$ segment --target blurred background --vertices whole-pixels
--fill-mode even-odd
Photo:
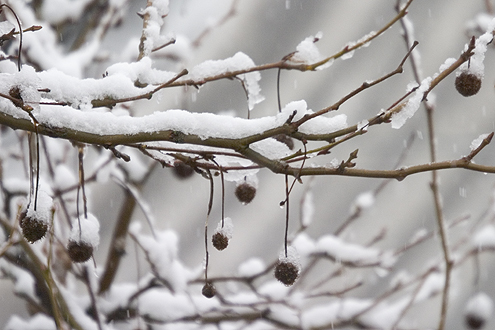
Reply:
[[[366,1],[356,0],[239,0],[234,3],[235,12],[222,24],[217,24],[232,7],[232,0],[172,0],[163,33],[175,33],[178,42],[166,51],[187,55],[178,62],[169,58],[155,58],[155,68],[173,71],[191,67],[206,60],[228,58],[241,51],[250,56],[256,64],[272,63],[291,53],[302,40],[321,31],[323,36],[316,46],[324,56],[339,52],[345,45],[381,28],[396,15],[395,1],[385,0]],[[211,251],[209,276],[234,274],[239,264],[252,257],[261,258],[268,264],[277,257],[283,246],[285,211],[278,205],[284,198],[284,178],[262,169],[258,174],[259,183],[256,199],[249,205],[241,205],[234,196],[235,183],[226,184],[226,214],[234,221],[234,236],[225,252]],[[407,51],[398,22],[368,47],[357,50],[349,60],[337,59],[329,69],[312,72],[285,71],[281,73],[280,97],[283,104],[304,99],[310,109],[317,111],[334,103],[364,82],[378,78],[395,69]],[[436,222],[432,194],[430,189],[431,173],[412,175],[401,182],[392,179],[378,194],[372,207],[366,210],[341,236],[346,240],[364,245],[385,229],[385,237],[375,245],[385,250],[398,248],[421,229],[435,230]],[[209,182],[198,175],[186,180],[179,180],[171,170],[156,167],[143,192],[155,215],[157,228],[175,230],[180,236],[180,256],[186,265],[198,268],[204,257],[203,230],[208,200]],[[491,46],[486,54],[483,87],[476,96],[466,98],[454,91],[454,74],[444,80],[434,91],[436,140],[439,160],[457,159],[469,153],[472,140],[495,129],[494,97],[494,51]],[[414,25],[414,39],[419,41],[417,60],[424,78],[435,74],[446,59],[459,57],[471,35],[481,33],[469,29],[469,24],[478,14],[488,12],[485,1],[446,0],[430,1],[415,0],[407,17]],[[385,124],[370,128],[369,132],[332,150],[331,154],[310,160],[316,164],[329,164],[333,159],[346,160],[351,152],[359,148],[357,167],[371,169],[393,169],[404,154],[400,167],[430,162],[425,110],[421,108],[399,131]],[[304,185],[296,184],[291,196],[291,229],[296,230],[300,217],[300,201],[308,184],[312,185],[315,209],[314,220],[306,232],[313,238],[332,233],[349,217],[356,199],[362,193],[374,190],[385,182],[379,179],[340,177],[303,178]],[[225,80],[207,84],[198,89],[168,89],[150,102],[136,102],[130,107],[139,115],[167,109],[183,109],[194,112],[232,113],[246,118],[247,104],[244,92],[238,82]],[[440,171],[440,188],[446,220],[450,221],[469,215],[468,222],[491,221],[494,176],[460,169]],[[130,1],[119,26],[109,31],[102,46],[108,60],[87,66],[86,77],[100,77],[110,63],[135,60],[143,21],[135,14],[147,5],[144,1]],[[484,254],[480,259],[480,274],[474,271],[473,263],[465,263],[454,275],[447,329],[465,329],[463,311],[468,297],[481,290],[495,298],[493,282],[494,255]],[[353,125],[389,107],[406,92],[406,86],[415,79],[408,61],[404,72],[360,94],[344,104],[338,111],[347,115],[349,125]],[[102,241],[95,257],[97,263],[103,263],[108,249],[108,242],[123,196],[120,186],[110,183],[91,191],[90,208],[100,220]],[[412,249],[398,261],[396,268],[413,274],[433,263],[441,263],[440,241],[435,237]],[[277,114],[276,70],[262,71],[260,83],[265,100],[252,110],[251,119]],[[436,326],[441,301],[438,296],[413,308],[406,317],[414,329]],[[12,313],[25,315],[24,303],[13,295],[11,282],[3,279],[0,283],[0,328]],[[368,274],[365,279],[374,283],[356,291],[355,296],[372,297],[386,288],[394,274]],[[129,248],[117,281],[136,280],[134,252]],[[475,159],[477,164],[495,165],[495,146],[489,145]],[[214,229],[221,213],[220,186],[218,182],[210,226]],[[449,231],[453,243],[465,233],[467,224],[457,226]],[[66,28],[62,44],[69,45],[74,39]],[[144,223],[144,216],[138,209],[133,218]],[[212,30],[194,43],[209,26]],[[495,322],[490,321],[485,328],[494,328]],[[82,27],[74,25],[73,33]]]

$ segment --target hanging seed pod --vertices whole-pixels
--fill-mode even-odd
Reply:
[[[256,188],[252,185],[246,182],[243,182],[237,186],[235,190],[235,194],[239,201],[244,204],[249,204],[254,198],[256,194]]]
[[[212,243],[215,248],[220,251],[225,250],[223,249],[227,248],[229,241],[229,239],[224,233],[220,232],[216,232],[212,237]]]
[[[33,243],[43,238],[47,232],[48,226],[46,222],[31,215],[28,216],[26,211],[21,215],[20,226],[24,237],[28,242]]]
[[[206,297],[207,298],[211,298],[215,296],[216,294],[216,289],[212,282],[206,282],[202,289],[202,295]]]
[[[74,219],[72,225],[72,230],[68,240],[67,251],[70,258],[73,262],[80,263],[88,261],[99,244],[99,223],[97,218],[92,213],[88,213],[86,218]]]
[[[464,71],[456,77],[455,82],[455,87],[458,92],[462,95],[466,97],[472,96],[478,93],[481,87],[482,82],[481,77],[475,74],[471,73],[467,71]]]
[[[480,292],[469,299],[466,305],[465,314],[465,321],[467,328],[472,329],[480,329],[484,327],[486,323],[490,318],[492,314],[493,307],[493,303],[491,299],[486,293]]]
[[[288,261],[281,261],[279,260],[275,268],[274,274],[276,279],[285,285],[289,286],[293,285],[299,276],[299,267],[294,262]]]
[[[90,244],[83,241],[81,241],[69,240],[67,247],[67,251],[70,258],[73,262],[78,263],[82,263],[88,261],[91,257],[93,253],[93,246]]]
[[[181,161],[175,161],[174,163],[173,170],[174,174],[180,179],[186,179],[190,177],[194,174],[194,168],[190,166]]]

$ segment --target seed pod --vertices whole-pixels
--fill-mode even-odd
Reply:
[[[180,179],[185,179],[190,177],[193,175],[194,171],[193,167],[190,166],[181,161],[175,161],[174,164],[173,171],[174,169],[174,174]]]
[[[294,284],[297,279],[299,275],[299,267],[292,262],[288,261],[278,261],[274,272],[275,278],[285,285],[290,286]]]
[[[479,292],[468,300],[465,311],[465,320],[466,326],[470,329],[480,329],[484,327],[486,322],[491,316],[493,308],[493,303],[490,297],[486,294],[482,292]]]
[[[39,240],[44,237],[47,231],[48,226],[45,222],[36,218],[32,216],[27,216],[27,212],[23,212],[21,216],[20,225],[24,237],[28,242],[33,243]]]
[[[223,249],[227,248],[229,241],[229,239],[224,233],[220,232],[216,232],[212,237],[212,243],[215,248],[220,251],[225,250]]]
[[[465,315],[465,320],[466,324],[469,329],[481,329],[484,325],[486,321],[486,320],[478,315],[470,313]]]
[[[456,77],[455,82],[455,87],[458,92],[462,95],[466,97],[472,96],[478,93],[481,87],[481,77],[475,74],[465,71],[464,70],[461,74]]]
[[[77,241],[70,239],[67,246],[67,251],[70,258],[73,262],[78,263],[82,263],[88,261],[91,257],[93,253],[93,246],[90,244],[83,241]]]
[[[237,185],[235,192],[235,194],[239,201],[244,204],[249,204],[254,198],[256,194],[256,188],[252,185],[246,182],[242,182],[241,184]]]
[[[206,297],[207,298],[211,298],[215,296],[216,294],[216,289],[214,285],[210,282],[206,282],[202,289],[202,295]]]

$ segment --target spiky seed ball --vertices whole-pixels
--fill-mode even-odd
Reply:
[[[285,261],[278,261],[274,272],[275,278],[285,285],[290,286],[294,284],[297,279],[299,275],[299,267],[295,264],[293,262]]]
[[[238,199],[241,203],[246,204],[250,203],[254,198],[256,194],[256,188],[252,185],[246,182],[244,182],[236,186],[235,194]]]
[[[88,261],[91,257],[93,253],[93,246],[90,244],[83,241],[79,241],[69,240],[67,247],[67,251],[69,256],[72,261],[76,263],[80,263]]]
[[[220,251],[225,250],[223,249],[227,248],[229,241],[228,237],[223,233],[221,232],[216,232],[212,237],[212,243],[215,248]]]
[[[194,169],[190,166],[181,161],[176,161],[174,164],[173,171],[174,169],[174,174],[180,179],[184,179],[188,178],[192,176],[194,172]]]
[[[206,282],[202,289],[202,295],[206,297],[207,298],[211,298],[215,296],[216,294],[216,289],[214,285],[210,282]]]
[[[45,236],[48,227],[46,223],[43,221],[31,216],[27,216],[27,212],[23,212],[21,216],[20,225],[24,237],[28,242],[33,243],[39,240]]]
[[[457,91],[462,95],[466,97],[472,96],[478,93],[481,87],[481,83],[482,83],[481,79],[478,75],[471,73],[467,72],[463,72],[455,78],[455,86]]]

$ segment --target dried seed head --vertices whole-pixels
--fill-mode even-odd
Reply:
[[[285,261],[279,261],[276,266],[274,272],[275,278],[287,286],[290,286],[294,284],[299,275],[299,267],[295,264],[293,262]]]
[[[484,318],[479,315],[473,313],[469,313],[465,315],[465,319],[466,325],[469,329],[480,329],[484,326],[486,321],[485,318]]]
[[[212,237],[212,243],[215,248],[220,251],[225,250],[223,249],[227,248],[229,241],[229,239],[224,233],[220,232],[216,232]]]
[[[216,289],[214,285],[210,282],[206,282],[202,289],[202,294],[207,298],[211,298],[215,296],[216,294]]]
[[[247,204],[251,202],[254,198],[256,194],[256,188],[252,185],[246,182],[244,182],[236,186],[235,194],[239,201],[243,203],[243,204]]]
[[[480,329],[484,327],[487,321],[491,318],[493,307],[493,303],[491,298],[487,294],[483,292],[479,292],[470,298],[467,302],[464,316],[467,328],[472,329]]]
[[[464,71],[456,77],[455,82],[455,86],[457,91],[462,95],[466,97],[472,96],[478,93],[481,87],[481,83],[482,83],[481,79],[478,75]]]
[[[91,257],[93,253],[93,246],[90,244],[83,241],[75,241],[70,239],[67,246],[67,251],[69,256],[72,261],[76,263],[80,263],[88,261]]]
[[[36,218],[32,216],[28,216],[26,211],[21,214],[20,226],[22,230],[22,233],[24,237],[28,242],[33,243],[39,240],[44,237],[47,231],[48,226],[45,222]]]
[[[184,179],[188,178],[192,176],[194,172],[194,169],[190,166],[181,161],[175,161],[174,164],[173,171],[174,169],[174,174],[180,179]]]

